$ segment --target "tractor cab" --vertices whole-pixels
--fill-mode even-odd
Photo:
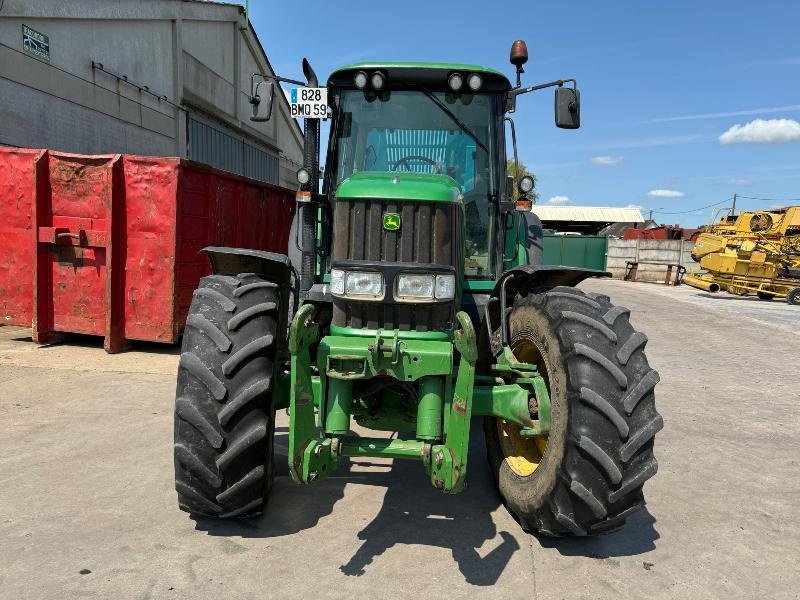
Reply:
[[[495,71],[474,65],[430,63],[364,63],[337,69],[328,80],[333,115],[324,190],[335,198],[345,198],[356,182],[369,181],[375,192],[388,198],[399,192],[405,198],[425,202],[443,196],[461,206],[465,228],[463,277],[467,279],[494,279],[497,265],[494,254],[496,250],[497,203],[505,180],[505,150],[503,138],[504,96],[512,86],[505,76]],[[409,195],[404,190],[412,185],[415,191]]]

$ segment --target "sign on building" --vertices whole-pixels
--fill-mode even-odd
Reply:
[[[23,47],[24,51],[38,58],[48,61],[50,60],[49,47],[49,37],[30,28],[23,24],[22,29]]]

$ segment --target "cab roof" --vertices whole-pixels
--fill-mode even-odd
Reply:
[[[354,74],[359,71],[364,71],[368,73],[379,70],[386,74],[389,88],[401,87],[405,85],[422,84],[432,87],[446,88],[448,74],[458,72],[466,76],[472,73],[480,74],[484,81],[481,91],[505,91],[511,89],[511,84],[505,75],[498,71],[490,68],[478,65],[457,63],[423,62],[376,62],[357,63],[340,67],[331,74],[328,80],[327,84],[342,87],[354,87],[353,78]]]

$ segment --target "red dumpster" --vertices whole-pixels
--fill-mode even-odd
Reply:
[[[209,245],[242,247],[285,253],[295,205],[293,191],[234,175],[181,159],[118,155],[86,156],[43,151],[0,149],[0,318],[6,323],[33,327],[35,340],[43,344],[59,333],[80,333],[104,336],[106,351],[120,351],[126,339],[174,343],[181,333],[193,291],[200,277],[209,273],[208,264],[200,249]]]

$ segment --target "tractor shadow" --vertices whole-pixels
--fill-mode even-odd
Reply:
[[[348,475],[350,468],[349,462],[345,459],[336,473],[310,487],[296,484],[290,477],[287,458],[289,437],[287,427],[276,426],[274,437],[274,456],[275,476],[273,486],[264,513],[256,518],[236,520],[230,519],[224,520],[194,517],[196,529],[214,536],[239,536],[247,538],[267,538],[287,536],[312,528],[324,517],[332,513],[335,505],[344,495],[345,485],[352,480]]]
[[[348,483],[375,486],[386,490],[380,510],[357,535],[362,544],[339,569],[346,576],[358,577],[366,574],[373,562],[396,545],[440,547],[449,550],[465,581],[476,586],[489,586],[496,583],[515,553],[528,543],[528,536],[501,510],[498,520],[492,515],[502,504],[485,457],[486,453],[481,424],[477,419],[472,426],[467,489],[458,495],[444,495],[431,485],[421,464],[413,461],[374,462],[367,458],[345,459],[336,473],[310,487],[295,484],[289,476],[287,460],[288,432],[286,427],[277,427],[275,435],[275,483],[265,512],[261,517],[236,521],[196,518],[195,528],[213,536],[240,536],[246,538],[266,538],[286,536],[315,527],[325,517],[332,514]],[[654,528],[655,518],[645,509],[631,517],[622,531],[591,538],[551,538],[535,536],[542,548],[554,549],[563,555],[602,558],[637,555],[654,549],[659,535]],[[498,527],[496,521],[507,524],[510,531]]]
[[[542,548],[555,549],[563,556],[580,556],[599,559],[640,555],[655,550],[655,542],[660,536],[655,528],[656,520],[646,506],[629,517],[623,528],[614,532],[591,537],[575,538],[555,538],[535,535]]]
[[[433,487],[419,464],[407,461],[395,461],[387,475],[386,491],[380,511],[358,534],[362,544],[348,561],[339,568],[343,574],[357,577],[365,574],[370,564],[395,545],[424,545],[448,549],[466,582],[476,586],[489,586],[495,584],[513,556],[521,547],[517,539],[521,535],[498,529],[492,514],[501,503],[485,458],[485,451],[479,423],[474,423],[469,460],[468,488],[459,495],[444,495]]]
[[[271,537],[287,536],[313,527],[334,510],[334,505],[343,497],[346,484],[355,482],[386,489],[381,509],[357,535],[362,544],[340,568],[343,574],[356,577],[364,575],[375,560],[396,545],[425,545],[449,549],[466,582],[479,586],[493,585],[504,571],[514,553],[520,549],[521,532],[499,531],[492,514],[501,504],[486,459],[480,423],[475,421],[469,459],[468,489],[450,497],[433,488],[420,462],[398,460],[383,464],[360,458],[344,460],[335,474],[313,485],[313,489],[295,484],[289,476],[287,462],[288,434],[285,427],[276,427],[275,448],[276,479],[264,516],[234,522],[195,517],[195,528],[214,536]]]

